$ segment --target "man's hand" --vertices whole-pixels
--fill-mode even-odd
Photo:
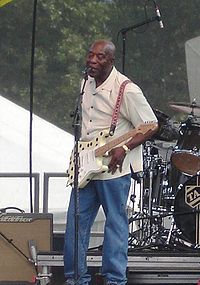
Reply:
[[[110,162],[108,166],[109,170],[107,171],[110,172],[113,174],[115,173],[118,168],[119,168],[119,171],[122,172],[122,166],[125,156],[125,151],[122,146],[114,148],[110,151],[109,151],[108,155],[112,157],[111,158]]]

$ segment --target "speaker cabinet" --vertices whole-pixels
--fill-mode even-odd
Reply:
[[[12,213],[2,213],[0,216],[0,284],[8,284],[7,280],[8,281],[27,282],[31,282],[36,274],[36,270],[33,262],[31,261],[33,253],[31,253],[30,244],[36,245],[36,251],[52,251],[53,227],[53,218],[52,214]]]

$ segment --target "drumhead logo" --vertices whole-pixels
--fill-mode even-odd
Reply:
[[[198,206],[199,204],[200,206],[200,185],[188,185],[186,186],[185,187],[185,201],[190,207],[194,208]]]

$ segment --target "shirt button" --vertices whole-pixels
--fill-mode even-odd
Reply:
[[[86,134],[89,135],[89,132]]]
[[[92,109],[95,107],[91,106]]]
[[[89,121],[92,122],[92,120]]]

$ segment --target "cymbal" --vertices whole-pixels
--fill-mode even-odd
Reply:
[[[186,113],[187,114],[196,115],[200,115],[200,105],[199,105],[195,102],[190,103],[184,102],[170,102],[169,106],[174,110],[180,112]]]

